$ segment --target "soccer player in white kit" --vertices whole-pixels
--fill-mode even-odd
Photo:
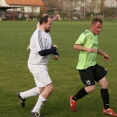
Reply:
[[[40,17],[40,24],[39,28],[36,29],[32,36],[30,40],[30,52],[28,62],[28,67],[31,73],[33,74],[36,87],[33,88],[29,90],[22,92],[18,92],[17,94],[19,98],[20,102],[20,104],[24,109],[25,105],[25,102],[26,98],[33,96],[39,95],[37,102],[31,112],[31,116],[34,117],[44,117],[40,113],[41,108],[44,104],[53,90],[53,86],[52,81],[48,73],[48,69],[47,66],[50,56],[50,54],[53,54],[53,59],[58,60],[59,54],[57,52],[57,45],[53,45],[52,47],[52,41],[49,32],[51,30],[52,24],[52,19],[47,15]]]

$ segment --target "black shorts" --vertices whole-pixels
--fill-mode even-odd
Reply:
[[[87,86],[95,85],[95,81],[98,82],[104,77],[107,73],[106,69],[105,69],[101,66],[97,64],[96,65],[89,67],[88,68],[83,70],[79,70],[79,72],[82,82]]]

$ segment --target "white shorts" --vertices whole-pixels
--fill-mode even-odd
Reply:
[[[42,70],[37,70],[39,71],[35,73],[30,71],[32,70],[29,68],[30,72],[33,74],[35,83],[37,87],[44,87],[53,82],[52,81],[50,78],[49,74],[48,73],[48,69],[45,67],[41,68],[40,69]]]

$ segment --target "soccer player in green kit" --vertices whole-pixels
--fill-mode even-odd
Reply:
[[[110,57],[104,52],[98,48],[98,34],[100,33],[102,26],[102,22],[100,19],[96,18],[94,20],[93,18],[91,25],[90,30],[87,30],[81,34],[76,42],[75,41],[74,48],[75,50],[80,51],[79,56],[79,58],[78,63],[76,69],[78,70],[82,81],[85,86],[86,87],[81,88],[75,95],[71,96],[70,97],[70,107],[72,111],[76,111],[76,104],[77,100],[81,99],[81,98],[90,93],[94,91],[96,87],[95,82],[95,81],[99,83],[101,87],[101,91],[100,89],[102,99],[103,101],[104,107],[102,111],[105,114],[113,116],[117,116],[117,115],[109,106],[109,97],[108,88],[108,84],[107,80],[105,76],[106,76],[107,72],[103,67],[97,64],[96,59],[97,54],[102,55],[108,62],[110,59]]]

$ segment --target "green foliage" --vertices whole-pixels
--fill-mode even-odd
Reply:
[[[116,10],[117,12],[117,8],[111,8],[105,7],[104,9],[104,13],[109,15],[110,16],[111,16],[117,13]]]
[[[77,106],[77,110],[75,113],[70,110],[69,103],[69,96],[75,94],[79,89],[83,87],[83,85],[81,81],[78,73],[75,68],[77,63],[78,57],[78,51],[73,50],[73,46],[78,37],[85,29],[89,29],[90,23],[89,21],[85,22],[81,21],[80,22],[76,21],[66,22],[53,22],[53,27],[51,32],[51,36],[53,40],[53,44],[58,44],[58,51],[60,56],[58,61],[54,61],[51,55],[50,61],[48,66],[50,75],[54,85],[54,90],[44,107],[42,109],[41,113],[45,115],[45,117],[109,117],[102,114],[103,105],[100,94],[100,86],[96,83],[97,87],[96,90],[82,99],[78,101]],[[17,91],[24,91],[36,86],[34,85],[33,77],[29,71],[27,67],[27,60],[29,55],[29,51],[25,50],[29,44],[29,41],[32,34],[36,27],[37,22],[31,21],[0,21],[0,33],[1,31],[0,38],[0,117],[30,117],[30,112],[34,106],[38,98],[39,97],[31,97],[26,100],[26,108],[22,109],[19,105],[19,101],[16,95]],[[117,113],[117,105],[116,103],[117,99],[116,94],[117,96],[116,89],[117,85],[116,58],[116,53],[117,35],[116,31],[117,23],[112,23],[104,22],[103,25],[102,31],[99,35],[99,48],[109,54],[111,58],[111,62],[106,62],[103,57],[99,56],[97,60],[99,64],[105,67],[108,71],[107,78],[109,82],[110,101],[110,105]]]

